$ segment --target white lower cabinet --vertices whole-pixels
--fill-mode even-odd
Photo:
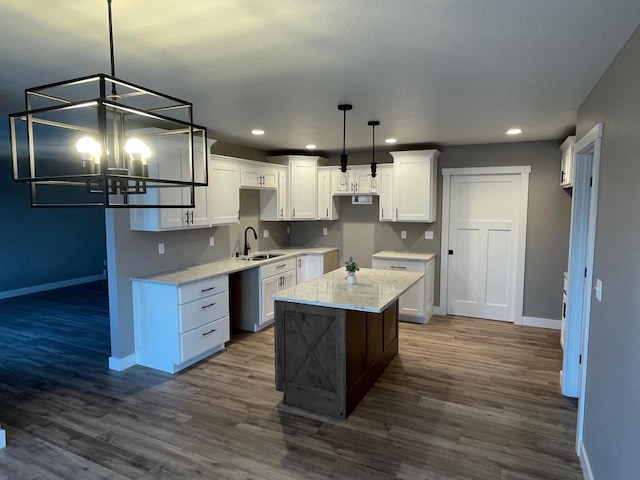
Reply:
[[[297,261],[296,257],[260,267],[261,289],[261,297],[260,299],[261,311],[259,315],[259,325],[254,328],[255,331],[273,323],[274,317],[274,302],[271,298],[271,296],[282,290],[292,287],[296,285],[296,267]]]
[[[228,275],[223,275],[179,286],[133,279],[133,300],[136,360],[138,364],[171,373],[175,373],[224,348],[225,344],[230,338]]]
[[[434,255],[415,255],[409,254],[404,258],[400,258],[401,253],[381,252],[373,255],[372,268],[376,269],[419,272],[426,274],[420,281],[399,298],[399,316],[400,320],[417,323],[427,323],[433,314],[434,300],[434,285],[435,259]],[[418,256],[428,257],[426,258],[414,258]]]

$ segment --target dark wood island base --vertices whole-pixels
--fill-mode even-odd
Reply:
[[[275,301],[275,335],[276,389],[284,393],[283,404],[332,417],[347,418],[397,354],[398,350],[398,302],[397,300],[380,313],[375,313],[279,301]]]

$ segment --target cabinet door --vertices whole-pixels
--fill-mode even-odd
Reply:
[[[316,160],[298,159],[290,160],[289,167],[289,182],[291,206],[291,220],[312,220],[316,219],[317,207],[317,183]]]
[[[288,197],[288,173],[287,169],[280,169],[278,172],[277,199],[277,216],[278,220],[289,220]]]
[[[323,255],[305,255],[305,281],[313,280],[313,279],[323,275],[324,267],[324,260]]]
[[[261,175],[260,183],[262,187],[267,188],[271,188],[276,189],[278,186],[278,170],[274,168],[266,168],[261,170],[260,177]]]
[[[158,143],[162,142],[161,148],[158,148],[158,160],[159,170],[163,178],[168,178],[182,180],[183,176],[182,165],[184,162],[187,154],[185,146],[179,143],[166,140],[162,140],[158,139]],[[170,229],[181,228],[187,224],[186,217],[188,209],[174,208],[160,208],[160,227],[163,229]],[[174,204],[179,205],[183,203],[184,199],[189,197],[189,188],[179,187],[161,188],[159,194],[162,204]]]
[[[210,221],[212,225],[236,224],[239,223],[239,199],[240,177],[240,166],[231,163],[214,160],[210,162],[209,175],[209,199]]]
[[[282,281],[282,275],[277,275],[263,279],[262,284],[262,314],[259,320],[261,325],[262,324],[269,322],[274,319],[274,301],[269,297],[277,293],[279,285]]]
[[[306,263],[305,259],[306,255],[302,255],[297,257],[296,262],[296,284],[298,284],[302,283],[306,281],[305,268]]]
[[[371,176],[370,165],[365,167],[359,167],[353,170],[354,175],[354,193],[361,194],[371,193]]]
[[[205,187],[195,187],[194,191],[195,203],[195,208],[189,209],[189,227],[199,227],[212,225],[209,218],[209,207],[208,194],[210,186]],[[196,162],[194,179],[198,182],[204,182],[207,177],[206,166],[200,162]],[[194,139],[194,156],[202,155],[202,145],[199,140]],[[190,201],[192,191],[188,188],[184,190],[183,197],[185,201]],[[182,177],[190,180],[191,176],[187,170]],[[211,180],[209,177],[209,186]]]
[[[320,220],[326,220],[330,219],[330,212],[332,200],[331,183],[331,171],[324,169],[318,171],[318,207],[317,218]]]
[[[258,167],[253,165],[250,166],[246,165],[241,165],[241,187],[258,187],[260,174]]]
[[[379,201],[379,221],[393,221],[393,165],[389,165],[387,166],[378,166],[377,178]]]
[[[424,276],[420,281],[404,293],[399,300],[399,314],[404,319],[414,319],[424,321],[426,317],[425,279]],[[425,262],[417,261],[377,259],[373,257],[372,264],[373,269],[382,269],[400,271],[411,271],[425,273],[426,268]]]
[[[569,136],[563,143],[560,148],[562,152],[561,163],[561,186],[564,188],[568,188],[573,186],[575,155],[575,136]]]
[[[436,222],[436,183],[437,159],[439,152],[435,150],[420,151],[390,152],[394,158],[394,220],[408,222]]]
[[[291,270],[291,271],[284,273],[281,278],[282,279],[278,287],[278,291],[279,291],[296,286],[296,270]]]

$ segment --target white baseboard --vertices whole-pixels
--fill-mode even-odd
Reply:
[[[446,309],[439,306],[434,306],[433,310],[433,314],[438,315],[446,315]]]
[[[106,274],[99,274],[95,275],[44,284],[1,292],[0,293],[0,299],[15,297],[50,290],[97,281],[106,279]]]
[[[522,316],[522,326],[529,326],[543,328],[558,330],[561,330],[562,321],[561,320],[532,317]]]
[[[580,449],[581,453],[579,457],[584,479],[587,480],[595,480],[590,464],[584,442],[580,441]]]
[[[122,358],[109,357],[109,369],[116,371],[122,371],[133,366],[137,364],[136,357],[135,353]]]

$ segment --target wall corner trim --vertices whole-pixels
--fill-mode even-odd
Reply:
[[[580,453],[579,458],[583,473],[584,480],[595,480],[590,464],[587,454],[586,448],[584,442],[580,442]]]
[[[444,316],[447,315],[446,309],[442,307],[438,306],[434,306],[433,314],[438,315]]]
[[[137,364],[136,355],[135,353],[122,358],[109,357],[109,369],[116,371],[122,371],[127,369]]]
[[[552,329],[557,330],[561,330],[562,321],[554,319],[549,319],[534,317],[523,316],[521,325],[542,328]]]

